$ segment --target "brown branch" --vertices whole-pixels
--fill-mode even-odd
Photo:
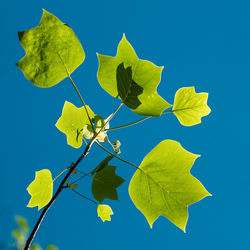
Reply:
[[[24,250],[28,250],[44,218],[46,214],[56,199],[63,189],[63,187],[66,181],[83,158],[88,154],[91,147],[94,141],[93,138],[86,147],[83,153],[78,159],[70,168],[68,172],[64,178],[61,182],[56,192],[50,201],[45,207],[42,212],[29,237],[26,242]]]

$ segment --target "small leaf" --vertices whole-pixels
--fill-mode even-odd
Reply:
[[[145,157],[132,178],[129,187],[129,194],[136,207],[143,213],[151,227],[156,219],[161,215],[165,216],[167,218],[174,224],[185,232],[185,229],[188,217],[188,206],[204,198],[211,195],[197,179],[190,174],[190,170],[198,155],[193,154],[185,150],[178,142],[170,140],[165,140],[160,143]]]
[[[116,167],[107,165],[103,169],[98,171],[93,178],[93,180],[91,188],[92,193],[96,200],[102,203],[105,198],[107,198],[113,200],[118,200],[118,197],[116,189],[117,188],[125,181],[121,177],[115,174]]]
[[[25,232],[28,232],[29,230],[29,226],[26,218],[22,217],[23,216],[16,215],[15,218],[16,223],[18,224],[19,228]]]
[[[48,245],[46,248],[46,250],[58,250],[58,248],[54,245]]]
[[[110,206],[106,205],[98,205],[97,209],[98,217],[100,217],[103,222],[107,221],[111,221],[111,215],[113,215],[113,212]]]
[[[82,64],[85,58],[85,54],[80,42],[71,28],[67,25],[63,23],[55,16],[43,9],[43,14],[40,22],[37,27],[18,33],[19,39],[22,46],[25,50],[27,54],[16,64],[22,71],[26,78],[32,82],[35,85],[39,87],[50,87],[55,85],[61,81],[74,71],[78,66]]]
[[[122,92],[123,85],[123,81],[117,82],[117,73],[120,69],[124,72],[122,68],[118,69],[118,66],[123,64],[127,71],[129,83],[131,80],[130,71],[132,71],[132,82],[134,82],[133,87],[127,88],[128,84],[125,81],[125,89],[130,90],[129,96],[135,100],[129,101],[125,100],[125,104],[131,108],[133,112],[141,115],[156,116],[160,116],[163,111],[164,110],[172,106],[163,99],[157,92],[157,87],[161,79],[161,72],[164,67],[159,67],[148,61],[142,60],[138,58],[133,48],[124,35],[118,46],[117,53],[115,57],[108,56],[97,54],[99,62],[99,67],[97,75],[100,84],[104,90],[114,97],[125,94],[126,95],[127,91]],[[143,89],[141,94],[141,88]]]
[[[69,187],[70,187],[70,183],[68,179],[65,181],[66,186]]]
[[[180,89],[176,92],[175,97],[173,109],[173,112],[176,116],[181,124],[185,126],[192,126],[201,123],[201,117],[206,116],[210,113],[210,109],[207,104],[208,94],[209,93],[196,93],[194,87],[185,87]]]
[[[78,187],[80,185],[76,184],[71,184],[68,186],[72,189],[74,189]]]
[[[53,191],[53,182],[51,172],[47,169],[42,169],[44,170],[36,171],[35,176],[35,180],[28,186],[27,190],[28,192],[31,196],[31,198],[27,206],[28,207],[33,207],[38,206],[38,210],[40,210],[40,209],[48,204],[52,197]]]
[[[55,126],[62,132],[66,134],[67,138],[67,141],[68,145],[73,146],[71,147],[77,148],[81,147],[82,143],[83,131],[83,127],[86,125],[90,125],[90,123],[86,112],[84,107],[78,108],[71,103],[66,101],[64,105],[61,117],[58,120]],[[92,110],[87,106],[86,107],[90,116],[90,118],[94,118],[94,114]]]
[[[116,140],[110,144],[112,145],[114,151],[116,154],[120,154],[121,153],[120,149],[121,143],[119,140]]]
[[[30,250],[42,250],[41,246],[37,243],[35,243],[31,246]]]

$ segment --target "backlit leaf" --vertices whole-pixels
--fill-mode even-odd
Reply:
[[[209,93],[196,93],[194,87],[183,87],[176,92],[175,97],[173,108],[173,112],[176,116],[181,124],[185,126],[190,126],[195,125],[201,123],[201,117],[206,116],[210,113],[210,109],[207,104],[208,94]]]
[[[111,221],[111,215],[113,215],[113,212],[110,206],[106,205],[98,205],[97,210],[98,215],[104,223],[106,221]]]
[[[145,157],[132,178],[129,187],[129,194],[136,207],[143,213],[151,227],[156,219],[161,215],[165,216],[167,218],[178,227],[185,231],[188,215],[188,206],[200,200],[205,197],[210,195],[198,179],[197,179],[190,174],[190,170],[198,155],[193,154],[184,149],[178,142],[170,140],[165,140],[160,143]]]
[[[52,176],[50,170],[46,169],[42,169],[44,170],[36,171],[35,176],[35,180],[28,186],[27,190],[28,192],[31,196],[31,198],[27,206],[28,207],[33,207],[38,206],[38,210],[40,210],[40,209],[48,204],[52,197],[53,191],[53,183]]]
[[[157,91],[157,87],[161,79],[161,72],[164,67],[159,67],[152,63],[138,58],[133,48],[124,35],[118,46],[116,57],[107,56],[98,54],[99,63],[99,67],[97,75],[100,84],[104,90],[114,97],[118,97],[120,94],[120,98],[123,99],[122,95],[128,90],[130,91],[129,95],[132,100],[125,100],[124,102],[128,107],[132,108],[132,111],[141,115],[160,116],[163,111],[171,106],[171,105],[158,95]],[[129,89],[127,83],[123,86],[125,91],[122,91],[122,81],[119,81],[120,86],[117,86],[117,70],[124,76],[127,71],[128,80],[131,81],[130,72],[132,70],[132,80],[134,83]],[[126,71],[125,73],[121,67],[122,62]],[[143,89],[141,94],[139,88],[141,87]],[[121,68],[118,68],[119,64]]]
[[[117,188],[125,181],[121,177],[115,174],[116,167],[107,165],[106,166],[101,169],[101,170],[97,171],[94,177],[93,176],[93,180],[91,188],[92,193],[96,200],[100,202],[101,203],[105,199],[118,200],[118,197],[116,189]]]
[[[27,79],[31,81],[35,85],[41,87],[50,87],[60,82],[75,70],[80,65],[81,65],[85,58],[85,53],[78,39],[72,29],[68,25],[63,23],[55,16],[43,9],[43,14],[40,22],[37,27],[18,33],[19,39],[22,46],[25,50],[27,54],[16,64],[22,71]]]
[[[56,124],[56,127],[67,136],[67,141],[68,145],[73,146],[71,147],[77,148],[81,147],[82,143],[83,133],[83,127],[86,125],[90,125],[90,123],[86,112],[84,108],[85,107],[78,108],[71,103],[66,101],[64,105],[61,117],[59,119]],[[90,116],[90,118],[94,118],[94,114],[92,110],[87,106],[86,107]]]

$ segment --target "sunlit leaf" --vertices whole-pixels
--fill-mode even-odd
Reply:
[[[129,187],[129,194],[136,207],[143,213],[151,227],[156,219],[161,215],[165,216],[167,218],[178,227],[185,231],[188,215],[188,206],[211,194],[204,188],[201,182],[190,174],[190,170],[198,155],[193,154],[184,149],[178,142],[170,140],[165,140],[160,143],[145,157],[132,178]]]
[[[170,104],[166,102],[163,98],[158,95],[157,91],[157,87],[161,79],[161,72],[164,67],[159,67],[152,63],[148,61],[142,60],[138,58],[133,48],[127,40],[125,34],[118,46],[117,53],[115,57],[107,56],[98,54],[99,63],[99,67],[97,75],[100,84],[104,90],[114,97],[118,97],[123,92],[121,86],[119,87],[120,91],[118,93],[117,78],[117,70],[119,65],[123,64],[125,69],[129,71],[131,68],[132,74],[132,78],[133,82],[140,86],[133,89],[131,84],[129,90],[130,92],[130,96],[136,96],[140,102],[134,100],[131,102],[130,100],[127,104],[132,110],[134,112],[141,115],[160,116],[163,111],[171,106]],[[143,90],[141,94],[139,94],[139,87],[141,87]],[[141,103],[139,106],[139,102]]]
[[[38,206],[38,210],[40,210],[40,209],[48,204],[52,197],[53,191],[53,182],[51,172],[47,169],[42,169],[44,170],[36,171],[35,176],[35,180],[28,186],[27,190],[28,192],[31,196],[31,198],[27,206],[28,207],[34,207]]]
[[[121,177],[115,174],[116,167],[107,165],[100,170],[98,170],[93,178],[93,180],[91,188],[92,193],[96,200],[100,202],[100,203],[104,201],[103,200],[107,198],[113,200],[118,200],[118,197],[116,189],[125,181]]]
[[[206,116],[210,113],[210,109],[207,104],[208,94],[209,93],[196,93],[194,87],[185,87],[180,89],[176,92],[175,97],[173,108],[173,112],[176,116],[181,124],[185,126],[190,126],[195,125],[201,123],[201,117]]]
[[[73,146],[71,147],[77,148],[81,147],[82,143],[83,133],[83,127],[86,125],[90,125],[90,123],[86,112],[84,108],[85,107],[78,108],[71,103],[66,101],[64,105],[61,117],[59,119],[56,124],[56,127],[67,136],[67,141],[68,145]],[[94,118],[94,114],[92,110],[87,106],[86,107],[90,116],[90,118]]]
[[[100,217],[103,222],[107,221],[111,221],[111,215],[113,215],[113,212],[110,206],[106,205],[98,205],[97,209],[97,213],[99,217]]]
[[[72,29],[68,25],[63,23],[55,16],[43,9],[43,14],[40,22],[37,27],[18,33],[20,42],[22,46],[25,50],[26,54],[17,64],[24,74],[26,78],[30,80],[35,85],[41,87],[50,87],[60,82],[75,70],[80,65],[81,65],[85,58],[85,54],[79,41]]]

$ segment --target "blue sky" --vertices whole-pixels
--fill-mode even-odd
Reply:
[[[122,143],[122,157],[138,165],[146,154],[162,140],[169,139],[178,141],[189,151],[203,156],[196,161],[191,173],[202,182],[213,196],[189,207],[189,219],[186,235],[162,216],[158,219],[151,230],[145,218],[134,206],[128,195],[128,185],[134,169],[114,159],[113,164],[118,166],[117,173],[127,181],[119,189],[119,202],[106,202],[111,205],[115,214],[110,222],[102,223],[96,214],[96,206],[68,191],[60,196],[46,217],[35,239],[44,246],[49,243],[55,243],[61,250],[96,249],[122,250],[130,248],[150,250],[165,249],[178,250],[183,248],[193,250],[224,249],[247,249],[249,245],[249,190],[249,128],[250,54],[250,2],[241,0],[235,1],[183,1],[74,1],[42,1],[3,1],[0,18],[1,36],[0,42],[1,54],[0,68],[1,80],[0,102],[1,106],[0,161],[1,170],[0,209],[0,241],[11,241],[10,232],[15,227],[13,216],[17,213],[28,218],[30,225],[34,224],[39,214],[36,208],[26,208],[29,198],[26,188],[33,179],[35,171],[46,168],[50,169],[54,176],[78,158],[83,149],[74,149],[67,145],[65,137],[54,125],[59,117],[65,100],[72,102],[77,106],[81,104],[69,81],[65,80],[56,86],[48,89],[37,88],[29,82],[15,65],[25,54],[18,40],[17,32],[37,26],[40,20],[43,8],[54,14],[74,30],[82,44],[86,54],[86,60],[72,75],[87,104],[97,113],[105,117],[115,109],[119,102],[106,93],[99,85],[96,76],[98,65],[96,52],[107,55],[115,55],[117,46],[124,32],[140,58],[165,66],[158,91],[168,102],[172,103],[176,91],[181,87],[194,85],[198,92],[209,92],[208,104],[212,110],[211,114],[203,119],[202,124],[191,127],[183,127],[173,115],[150,119],[140,125],[109,133],[110,140],[119,139]],[[95,146],[92,152],[81,165],[81,169],[92,169],[107,155]],[[123,106],[110,126],[122,125],[141,118]],[[83,193],[90,196],[90,180],[85,180],[80,187]]]

